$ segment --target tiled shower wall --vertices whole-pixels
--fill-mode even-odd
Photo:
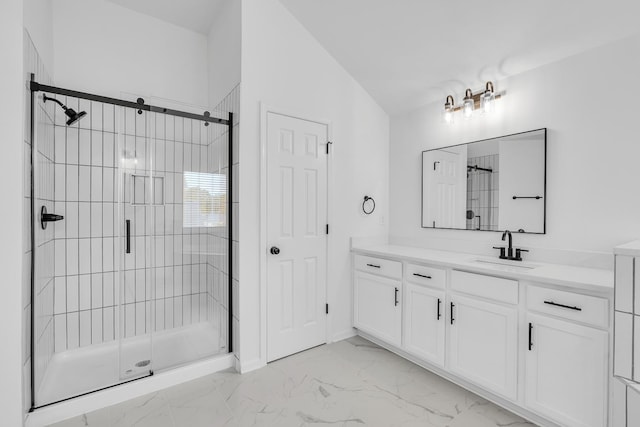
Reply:
[[[207,276],[214,279],[208,281],[209,285],[207,293],[209,302],[210,315],[212,319],[220,319],[220,349],[227,348],[228,314],[228,285],[229,281],[228,262],[228,227],[209,227],[207,235],[208,256],[207,263]],[[238,85],[214,108],[214,115],[223,118],[227,118],[230,112],[234,113],[233,124],[233,163],[232,167],[233,179],[232,211],[233,233],[233,270],[232,287],[234,306],[233,314],[234,332],[238,330],[238,313],[237,306],[238,284],[237,256],[238,250],[238,220],[239,216],[238,191],[238,170],[239,166],[238,149],[239,110],[240,86]],[[211,142],[208,146],[209,167],[208,172],[214,174],[221,174],[229,176],[228,151],[228,129],[223,126],[212,126],[212,137]],[[233,336],[236,353],[238,340]]]
[[[115,107],[64,97],[58,97],[65,105],[78,111],[86,111],[88,116],[72,126],[65,126],[66,118],[61,109],[56,110],[55,125],[55,212],[64,216],[64,220],[55,223],[55,283],[54,300],[55,352],[115,339],[116,326],[117,246],[117,140],[115,132]]]
[[[53,149],[54,145],[53,118],[54,107],[51,103],[43,104],[40,97],[36,100],[34,121],[36,134],[34,148],[31,144],[31,92],[25,84],[24,149],[23,185],[24,193],[23,214],[25,219],[22,248],[24,254],[22,287],[23,291],[23,344],[24,409],[28,410],[31,405],[31,263],[32,252],[31,231],[31,164],[32,148],[36,149],[34,159],[38,166],[38,173],[35,178],[36,206],[47,206],[48,211],[53,211]],[[46,231],[36,228],[35,243],[39,256],[36,262],[37,273],[35,283],[38,305],[36,306],[35,337],[36,356],[34,361],[38,372],[44,372],[54,352],[53,325],[53,264],[45,261],[54,256],[53,228],[49,226]],[[26,29],[24,35],[24,59],[25,83],[33,72],[37,81],[46,84],[52,84],[51,79]],[[34,379],[36,388],[42,382],[42,375],[37,375]]]
[[[66,220],[56,224],[56,248],[55,293],[55,343],[57,352],[112,340],[121,336],[130,337],[209,320],[207,304],[207,261],[206,248],[208,228],[183,228],[183,171],[206,172],[209,168],[208,148],[214,126],[205,127],[202,122],[154,113],[137,114],[136,110],[71,99],[64,99],[72,108],[87,111],[90,116],[72,127],[65,127],[62,116],[56,118],[56,209]],[[124,219],[131,220],[131,253],[124,254]],[[117,211],[119,197],[123,199],[124,215]],[[143,185],[136,195],[132,192],[134,182]],[[122,142],[122,153],[118,153],[118,138]],[[117,304],[121,299],[123,303],[121,316]],[[124,283],[122,297],[118,283]],[[123,175],[119,181],[117,165]],[[150,168],[154,179],[148,180]],[[115,132],[121,128],[122,137]]]
[[[477,229],[480,222],[480,230],[497,230],[499,213],[498,205],[499,201],[499,156],[496,154],[487,156],[473,157],[469,158],[467,162],[468,166],[476,166],[487,169],[492,169],[493,172],[468,170],[467,187],[467,209],[473,211],[474,218],[467,220],[467,229]]]

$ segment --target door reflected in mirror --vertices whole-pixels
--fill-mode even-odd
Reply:
[[[545,234],[546,188],[546,128],[464,144],[422,151],[422,228],[435,228],[487,231],[511,230],[517,232]]]

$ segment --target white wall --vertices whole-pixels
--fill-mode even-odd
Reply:
[[[209,105],[214,106],[227,96],[240,81],[241,68],[241,2],[236,0],[226,0],[220,7],[208,37],[208,59]]]
[[[207,37],[202,35],[136,12],[103,0],[53,0],[54,22],[55,79],[57,86],[120,98],[123,92],[163,98],[189,104],[206,106],[208,102],[207,55]]]
[[[0,91],[4,100],[0,105],[0,116],[2,120],[0,135],[3,142],[0,158],[0,196],[3,202],[0,206],[0,233],[3,243],[0,247],[0,263],[2,295],[0,299],[0,340],[2,347],[0,354],[0,412],[3,426],[21,426],[23,419],[22,390],[22,285],[22,249],[21,251],[23,216],[22,206],[23,198],[23,189],[21,183],[23,164],[23,126],[25,78],[23,71],[23,0],[3,0],[0,4],[0,58]]]
[[[259,363],[260,349],[259,256],[265,248],[259,246],[260,156],[260,102],[308,117],[332,121],[333,191],[331,195],[331,227],[329,271],[330,336],[343,337],[351,332],[351,294],[349,236],[385,236],[388,230],[386,223],[388,208],[388,116],[347,72],[343,69],[277,0],[244,0],[242,6],[242,72],[240,156],[243,162],[240,171],[240,277],[240,356],[243,369]],[[359,212],[364,194],[374,196],[377,203],[376,213],[367,217]]]
[[[27,30],[39,54],[46,69],[47,69],[51,75],[54,67],[53,24],[53,4],[51,0],[24,0],[24,5],[23,16],[24,26]]]
[[[442,122],[440,112],[444,101],[432,104],[403,116],[393,117],[391,123],[390,178],[390,236],[409,238],[417,245],[433,245],[434,241],[453,239],[461,250],[471,243],[488,248],[500,239],[498,233],[420,229],[420,154],[422,150],[546,127],[548,132],[547,195],[547,236],[519,235],[514,238],[517,245],[544,248],[610,252],[613,246],[640,237],[640,199],[638,195],[640,147],[637,124],[640,113],[640,86],[637,82],[640,71],[640,36],[634,36],[498,82],[495,88],[507,91],[507,96],[497,101],[499,110],[496,115],[464,121],[460,115],[451,127]],[[460,100],[461,94],[455,94],[456,100]],[[535,250],[529,256],[537,256]]]

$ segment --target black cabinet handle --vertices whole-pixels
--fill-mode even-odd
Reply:
[[[131,251],[130,231],[130,220],[126,220],[125,223],[126,243],[126,252],[128,255]]]
[[[394,295],[395,302],[394,300],[394,304],[396,307],[399,303],[398,298],[398,294],[399,290],[396,286],[395,290]]]
[[[531,323],[529,323],[528,336],[528,350],[531,351],[533,346],[532,338],[533,324]]]
[[[429,279],[433,278],[430,276],[417,273],[413,273],[414,276],[420,277],[428,279]]]
[[[441,317],[441,301],[438,297],[437,302],[437,319],[438,321]]]
[[[381,268],[380,265],[368,264],[366,264],[367,266],[375,268],[379,268],[377,269]]]
[[[454,317],[454,309],[455,305],[452,301],[450,304],[450,324],[453,325],[455,320]]]
[[[573,310],[577,311],[581,311],[583,310],[579,307],[575,306],[570,306],[558,303],[556,303],[552,301],[544,301],[544,303],[550,305],[559,307]]]

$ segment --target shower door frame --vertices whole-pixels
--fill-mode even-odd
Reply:
[[[228,136],[228,151],[227,207],[228,251],[228,309],[228,328],[227,333],[228,353],[233,353],[233,303],[232,299],[233,255],[233,217],[232,213],[233,205],[233,175],[232,170],[233,160],[233,132],[234,112],[228,112],[228,119],[212,117],[207,110],[202,115],[146,104],[141,97],[135,102],[41,84],[35,81],[35,74],[31,73],[28,84],[30,92],[30,133],[31,149],[30,168],[31,184],[30,188],[31,202],[31,244],[33,249],[31,253],[31,296],[30,354],[31,362],[31,382],[30,386],[31,402],[29,412],[55,404],[142,379],[149,376],[139,377],[63,399],[38,406],[35,405],[35,331],[35,234],[36,212],[35,189],[34,177],[35,171],[35,114],[36,92],[44,92],[113,105],[169,115],[227,126]]]

